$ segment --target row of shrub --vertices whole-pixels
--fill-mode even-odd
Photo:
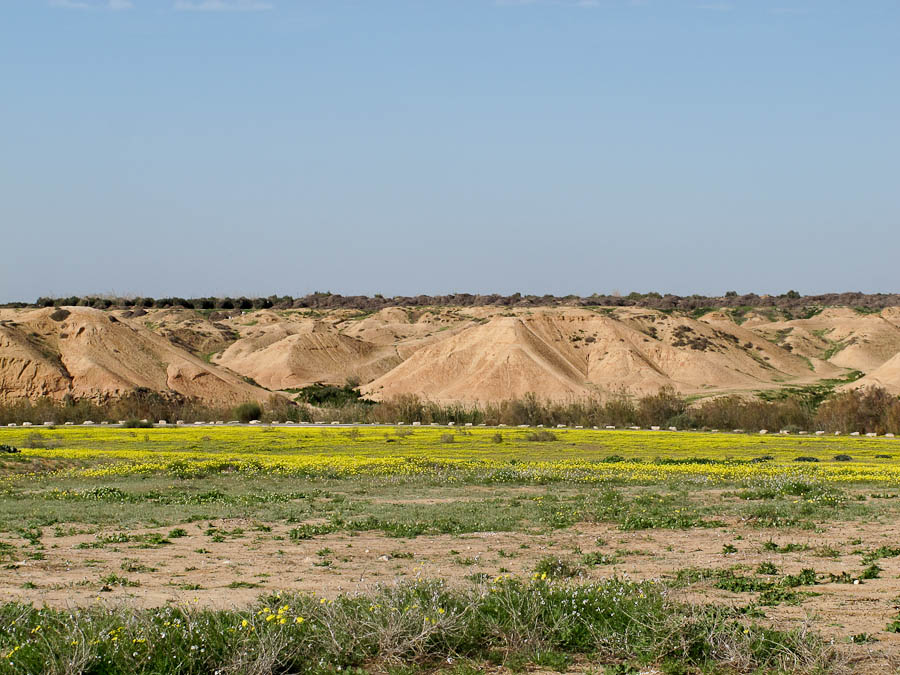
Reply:
[[[900,433],[900,399],[881,388],[870,388],[835,394],[821,403],[800,396],[768,401],[734,395],[716,398],[693,404],[670,388],[663,388],[658,393],[641,397],[618,394],[603,400],[588,399],[559,402],[545,401],[532,394],[519,399],[477,405],[441,404],[412,395],[403,395],[375,404],[359,402],[323,409],[299,407],[291,418],[291,410],[283,410],[270,419],[295,419],[299,421],[438,423],[505,425],[583,426],[588,427],[613,425],[618,427],[639,426],[672,426],[682,429],[712,429],[757,431],[761,429],[803,431]]]
[[[204,310],[223,309],[262,309],[266,308],[355,309],[371,311],[393,306],[422,307],[518,306],[523,307],[548,306],[602,306],[615,307],[634,306],[665,310],[693,311],[705,308],[768,308],[793,309],[834,306],[844,306],[873,310],[900,305],[900,294],[867,294],[852,292],[805,296],[792,290],[780,295],[739,294],[731,290],[721,296],[682,296],[652,292],[647,293],[575,295],[558,296],[515,293],[511,295],[458,293],[438,296],[425,295],[388,297],[378,294],[371,296],[348,296],[327,292],[317,292],[300,297],[272,295],[265,297],[145,297],[86,296],[42,297],[33,302],[19,302],[6,305],[19,307],[86,306],[99,308],[122,307],[180,307]]]
[[[620,394],[604,399],[587,399],[562,402],[543,401],[534,395],[499,402],[470,405],[437,403],[409,393],[378,403],[362,399],[349,388],[317,386],[301,392],[296,403],[274,394],[266,403],[250,402],[234,407],[211,407],[189,399],[170,398],[143,390],[119,399],[101,402],[70,399],[61,403],[46,398],[33,402],[24,400],[0,405],[0,424],[51,421],[59,425],[66,422],[135,420],[202,421],[271,421],[364,423],[481,424],[493,425],[596,426],[673,426],[683,429],[826,431],[900,434],[900,399],[881,388],[869,388],[834,394],[823,402],[800,396],[768,401],[737,396],[720,397],[693,404],[669,388],[641,398]]]

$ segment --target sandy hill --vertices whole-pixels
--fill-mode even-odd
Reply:
[[[343,384],[349,377],[360,381],[369,381],[381,375],[400,363],[401,359],[392,346],[382,346],[340,333],[336,328],[317,319],[303,322],[270,324],[248,333],[214,358],[214,362],[251,378],[266,388],[277,390],[303,387],[318,382]]]
[[[499,317],[485,324],[477,326],[418,350],[408,359],[387,374],[366,385],[364,391],[382,398],[404,393],[418,393],[439,401],[497,400],[521,396],[528,392],[538,392],[546,398],[580,397],[589,393],[581,373],[556,349],[527,326],[521,319],[513,317]]]
[[[3,323],[0,341],[0,395],[7,400],[24,396],[30,398],[45,396],[60,399],[67,395],[98,400],[125,395],[140,387],[163,393],[172,393],[217,404],[266,399],[270,393],[248,384],[235,374],[212,366],[174,345],[164,337],[134,323],[121,320],[111,313],[79,307],[56,310],[42,309],[24,313]]]
[[[685,317],[673,317],[650,310],[627,310],[601,314],[581,309],[531,312],[510,316],[495,316],[486,323],[461,330],[454,335],[419,349],[402,364],[364,387],[368,394],[381,398],[412,391],[436,400],[496,400],[534,392],[546,398],[561,399],[626,389],[635,393],[651,393],[666,385],[688,394],[723,390],[768,388],[782,381],[807,381],[841,373],[841,369],[822,362],[815,364],[732,324],[728,330]]]
[[[756,332],[782,345],[787,345],[805,355],[824,358],[836,366],[867,372],[878,367],[900,351],[900,324],[891,321],[898,321],[900,314],[887,310],[883,314],[862,314],[852,309],[830,308],[808,319],[772,322],[754,326]]]
[[[439,307],[387,307],[377,311],[305,309],[196,311],[185,309],[137,309],[104,311],[82,308],[28,310],[0,309],[0,399],[76,396],[118,396],[140,387],[194,397],[217,404],[268,397],[271,393],[316,383],[343,384],[350,378],[360,381],[365,392],[378,398],[411,392],[440,401],[489,401],[534,393],[543,398],[566,399],[623,390],[642,395],[668,385],[685,394],[755,391],[845,377],[855,369],[867,375],[860,383],[877,383],[900,392],[900,306],[876,313],[837,307],[795,313],[764,307],[743,313],[730,309],[684,313],[635,307],[571,307],[443,306]]]
[[[872,386],[882,387],[893,394],[900,395],[900,354],[897,354],[886,362],[870,372],[864,377],[842,388],[846,390]]]
[[[196,355],[206,356],[224,349],[240,337],[235,330],[220,321],[213,320],[192,310],[182,309],[164,309],[148,314],[145,310],[116,312],[118,318],[146,328],[164,337],[174,344]]]

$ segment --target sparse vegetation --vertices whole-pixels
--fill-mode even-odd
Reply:
[[[315,652],[330,667],[388,670],[400,658],[412,668],[439,669],[450,658],[483,666],[514,663],[547,669],[590,659],[591,663],[751,672],[802,665],[827,672],[860,629],[845,634],[832,648],[812,633],[796,633],[769,608],[788,604],[832,617],[857,582],[890,608],[893,550],[883,543],[900,503],[886,497],[900,472],[892,460],[869,461],[893,440],[693,433],[673,434],[581,429],[502,429],[503,443],[494,443],[497,429],[396,426],[385,428],[156,427],[144,433],[96,426],[37,432],[24,428],[3,430],[16,446],[36,432],[59,446],[23,448],[24,461],[67,460],[68,469],[9,476],[0,495],[0,557],[8,567],[2,589],[24,598],[55,589],[34,570],[57,570],[73,619],[61,622],[53,611],[8,602],[0,611],[21,618],[0,640],[0,650],[25,670],[50,646],[63,659],[73,654],[74,626],[84,633],[84,658],[103,659],[108,672],[165,658],[197,670],[224,668],[222,658],[243,658],[236,672],[247,672],[276,647],[286,669]],[[854,556],[860,563],[845,571],[820,555],[827,528],[847,529],[847,522],[871,523],[845,553],[828,550],[828,558]],[[145,610],[123,604],[162,594],[186,602]],[[677,586],[696,584],[694,606],[675,602]],[[225,591],[239,609],[222,612],[210,609]],[[146,640],[155,646],[115,650],[113,636],[119,641]],[[855,443],[850,462],[831,461],[849,441]],[[719,568],[683,568],[699,555]],[[799,451],[826,461],[797,465]],[[704,649],[686,656],[682,648],[694,639]],[[282,559],[302,573],[278,574]],[[539,431],[553,436],[552,443],[528,440]],[[99,594],[111,609],[93,605]],[[191,656],[190,644],[208,650]],[[884,627],[864,625],[870,636]]]

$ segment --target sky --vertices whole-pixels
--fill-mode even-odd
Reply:
[[[900,2],[890,0],[0,0],[0,302],[92,293],[150,296],[356,294],[673,292],[678,293],[900,292]]]

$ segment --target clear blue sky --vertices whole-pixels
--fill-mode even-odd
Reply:
[[[648,291],[686,293],[900,290],[900,7],[896,0],[594,0],[355,0],[1,0],[0,22],[0,301],[93,292],[163,295],[306,293],[315,290],[367,294],[470,292],[574,293]]]

